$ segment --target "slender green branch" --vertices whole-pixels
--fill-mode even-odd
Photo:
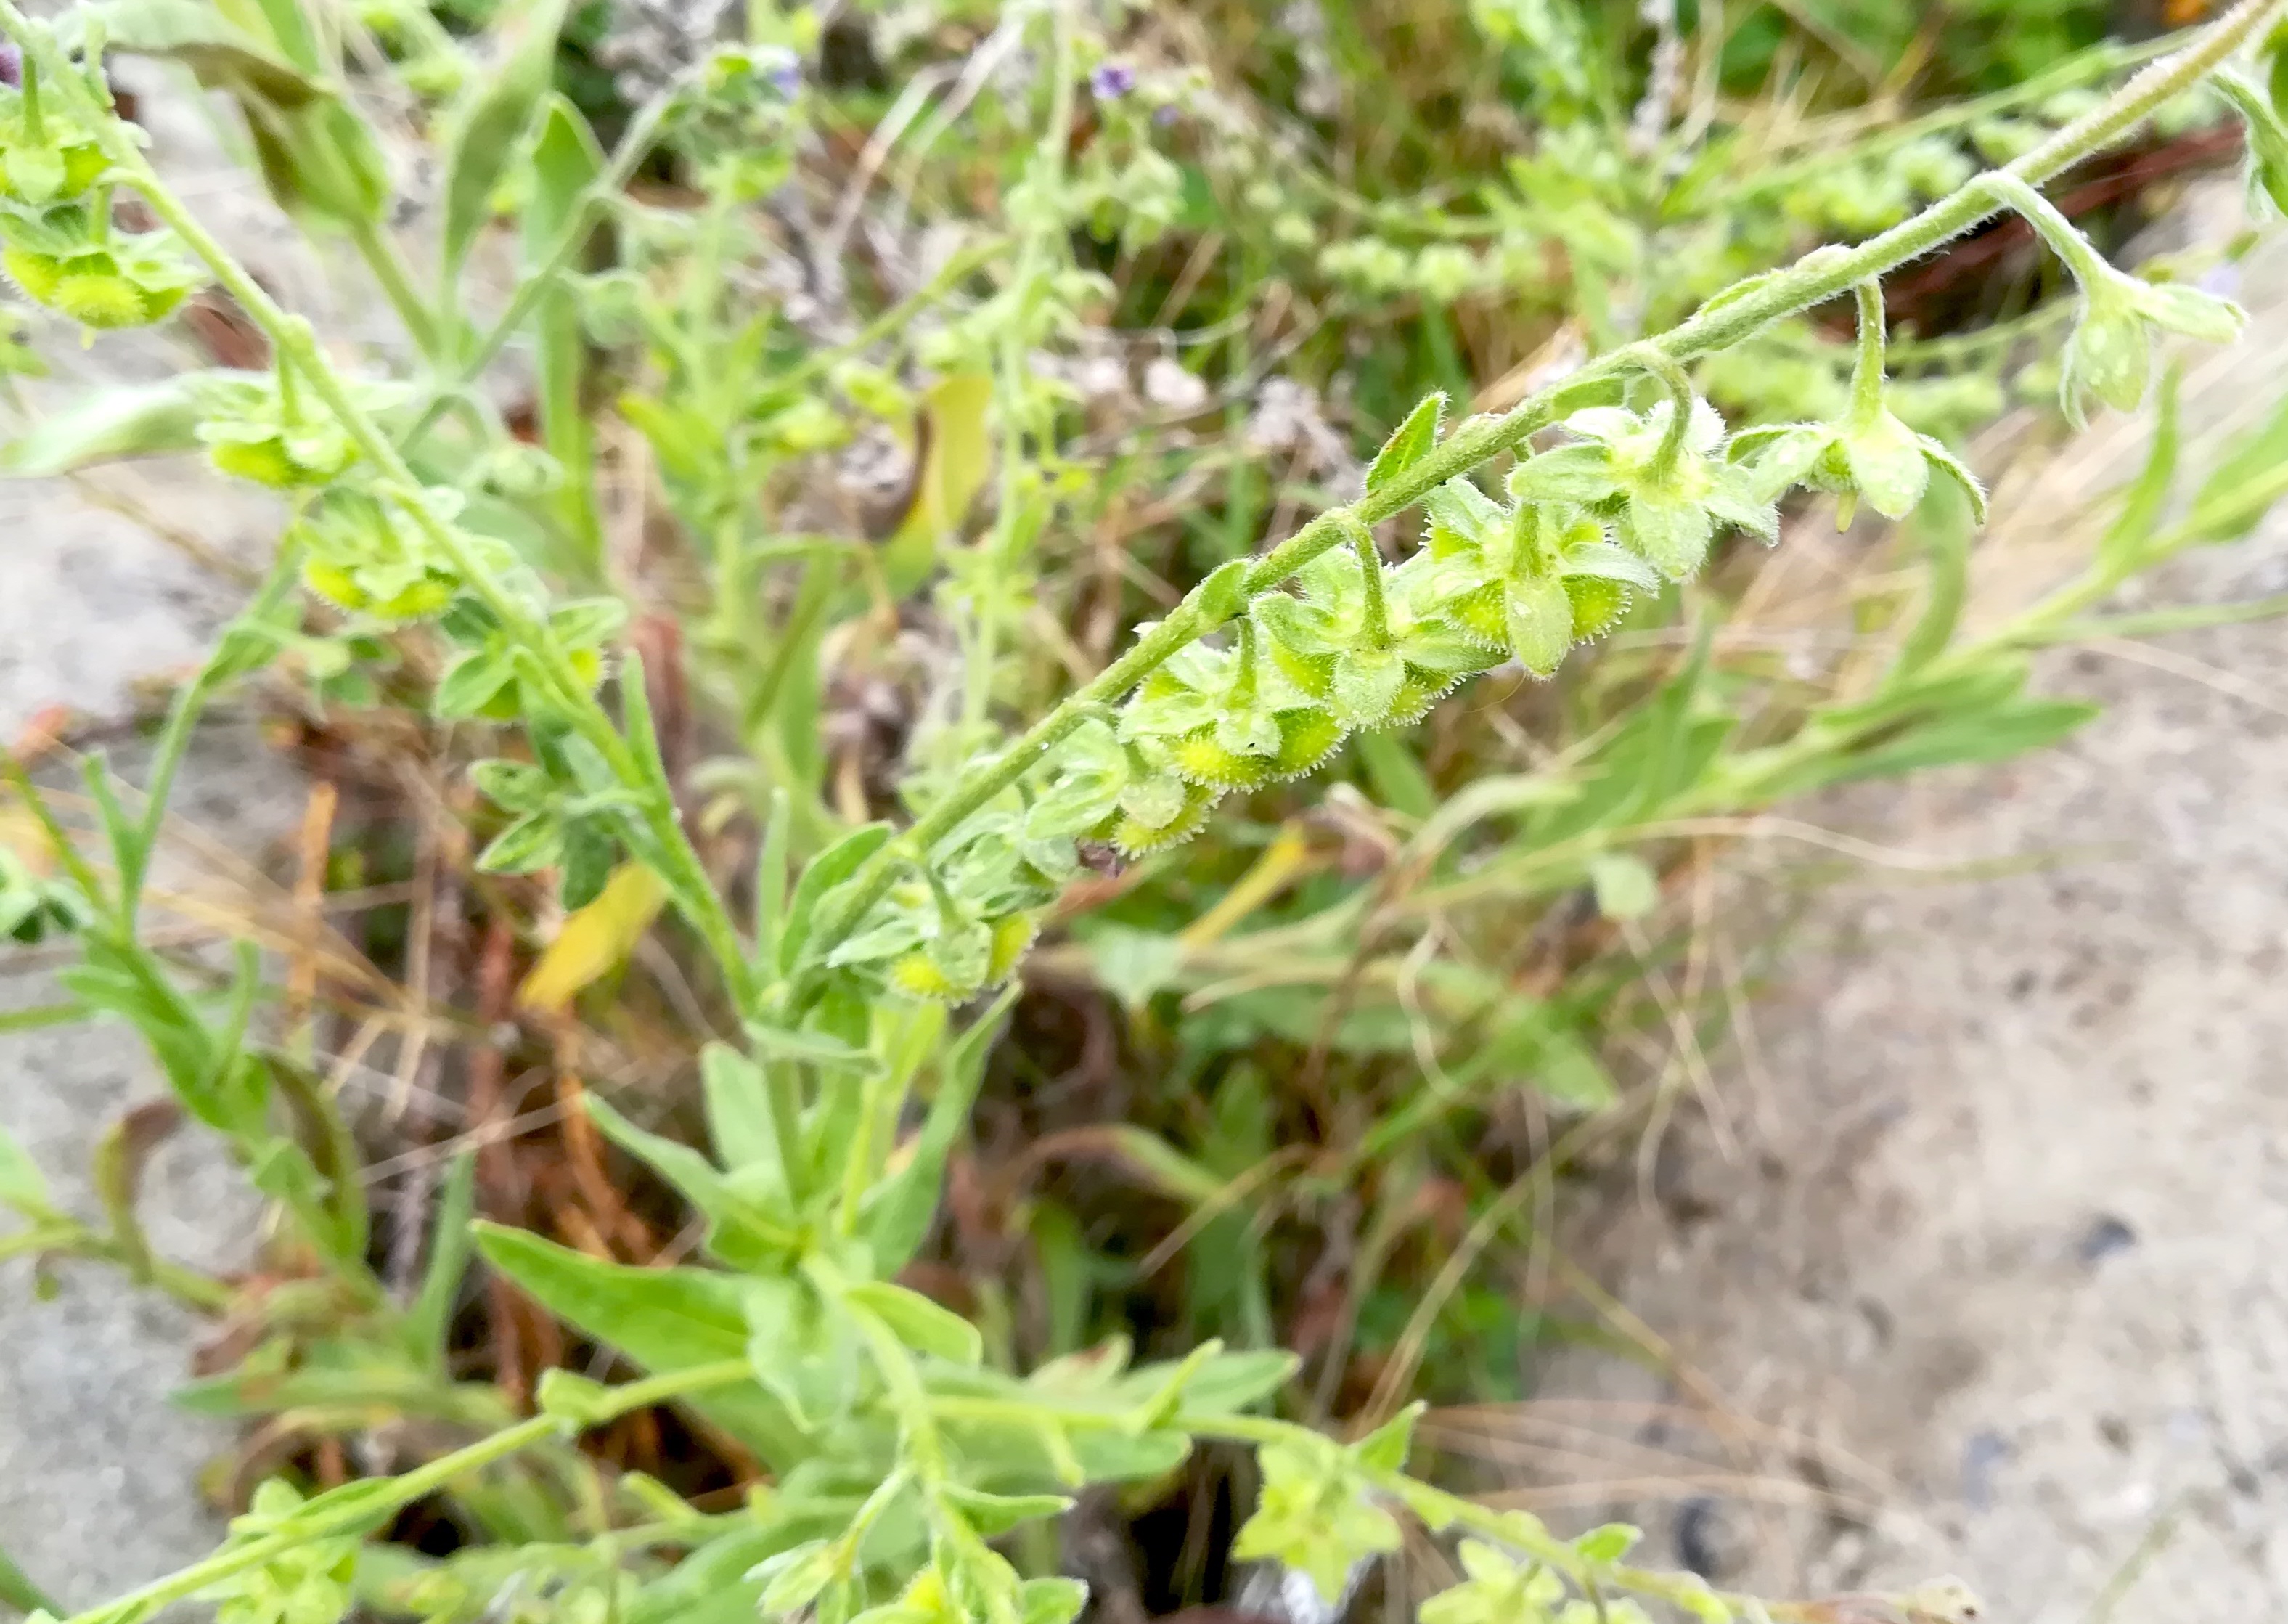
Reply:
[[[801,357],[784,376],[785,387],[798,386],[894,335],[1010,246],[1011,238],[997,235],[980,240],[953,254],[925,284],[881,312],[847,340]]]
[[[1871,279],[1860,283],[1855,290],[1857,308],[1857,336],[1856,356],[1852,380],[1851,412],[1854,422],[1871,425],[1882,410],[1886,362],[1886,317],[1879,282]]]
[[[1853,248],[1824,247],[1730,298],[1718,299],[1666,333],[1593,360],[1569,377],[1534,393],[1504,414],[1469,420],[1419,460],[1352,505],[1323,512],[1264,554],[1244,578],[1249,598],[1267,593],[1345,537],[1352,522],[1370,526],[1413,506],[1434,488],[1513,448],[1553,419],[1561,395],[1646,365],[1648,350],[1677,363],[1730,347],[1782,321],[1921,257],[1982,223],[2004,206],[1983,175],[1905,222]],[[910,844],[926,853],[1024,776],[1078,726],[1090,707],[1110,704],[1208,629],[1198,614],[1196,592],[1101,673],[1037,722],[999,754],[965,775],[911,829]],[[2022,185],[2037,185],[2126,136],[2154,112],[2197,83],[2253,37],[2279,11],[2282,0],[2244,0],[2174,53],[2150,64],[2101,106],[1998,172]],[[878,852],[856,874],[845,902],[821,925],[819,951],[840,941],[893,883],[903,856],[894,844]]]
[[[352,242],[422,355],[433,364],[440,357],[439,320],[415,287],[412,274],[393,240],[378,225],[361,219],[352,226]]]
[[[1352,514],[1343,513],[1338,515],[1354,552],[1360,570],[1363,608],[1362,624],[1370,646],[1377,649],[1388,649],[1391,640],[1381,556],[1371,532]]]
[[[2106,260],[2063,212],[2025,179],[2001,170],[1981,177],[1978,181],[1997,199],[2021,215],[2084,287],[2106,272]]]
[[[111,1238],[75,1219],[60,1214],[44,1214],[29,1228],[0,1237],[0,1261],[20,1255],[67,1255],[130,1269],[136,1262]],[[234,1294],[226,1284],[161,1259],[149,1258],[147,1282],[195,1313],[217,1314],[230,1307]]]
[[[177,693],[156,747],[145,792],[145,810],[132,851],[119,853],[121,863],[119,910],[124,928],[131,934],[174,781],[186,755],[195,722],[242,652],[234,640],[235,634],[256,635],[297,582],[301,550],[295,532],[290,529],[258,594],[218,642],[191,681]],[[282,381],[291,374],[281,365]]]
[[[949,1481],[948,1456],[929,1395],[911,1356],[891,1326],[867,1307],[845,1297],[848,1282],[822,1256],[814,1253],[805,1259],[801,1267],[820,1292],[830,1299],[840,1299],[860,1329],[897,1416],[913,1476],[926,1492],[934,1493]]]
[[[682,823],[657,759],[640,760],[546,628],[475,554],[465,537],[438,518],[418,494],[423,487],[401,452],[358,401],[321,348],[306,322],[286,313],[160,179],[125,130],[99,107],[75,76],[65,75],[46,33],[31,26],[11,0],[0,0],[0,25],[24,48],[28,60],[44,60],[115,166],[131,180],[158,218],[173,231],[267,335],[279,356],[297,368],[385,483],[398,489],[406,513],[520,647],[530,652],[560,707],[633,794],[663,869],[662,876],[678,906],[703,937],[740,1010],[753,1008],[755,984],[746,950]]]
[[[553,1416],[542,1415],[520,1422],[396,1477],[365,1480],[335,1506],[315,1505],[281,1532],[229,1548],[69,1620],[67,1624],[99,1624],[103,1619],[145,1616],[154,1609],[190,1597],[220,1581],[265,1565],[275,1558],[314,1540],[361,1533],[397,1509],[445,1488],[467,1474],[557,1437],[567,1423]],[[594,1426],[649,1405],[752,1377],[751,1365],[743,1359],[716,1362],[611,1389],[586,1422]]]
[[[2196,604],[2158,610],[2105,616],[2082,619],[2062,619],[2040,627],[2026,627],[2010,640],[2022,649],[2080,642],[2103,639],[2146,639],[2184,631],[2288,617],[2288,594],[2275,594],[2236,602]]]
[[[0,750],[0,776],[4,776],[38,822],[55,857],[91,905],[104,909],[104,892],[93,868],[89,864],[30,776],[21,759],[12,750]]]
[[[1029,434],[1049,432],[1037,408],[1026,403],[1029,331],[1051,274],[1051,256],[1063,243],[1063,226],[1043,211],[1022,237],[1011,286],[1018,307],[1004,327],[997,357],[998,405],[1004,438],[1000,451],[997,511],[981,562],[986,577],[976,595],[965,670],[963,719],[972,730],[986,720],[1003,608],[997,577],[1010,567],[1023,522],[1021,487],[1024,443]],[[1035,149],[1036,189],[1042,203],[1062,193],[1075,96],[1075,51],[1072,0],[1049,0],[1052,36],[1050,104],[1043,134]]]
[[[91,1018],[94,1012],[86,1005],[75,1001],[25,1007],[0,1013],[0,1033],[27,1031],[53,1025],[67,1024]]]
[[[1625,354],[1627,359],[1657,379],[1668,394],[1671,413],[1652,466],[1664,477],[1671,475],[1680,464],[1690,429],[1696,394],[1687,373],[1679,362],[1655,344],[1633,345]]]

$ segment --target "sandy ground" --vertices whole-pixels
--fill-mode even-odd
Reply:
[[[1903,1588],[1950,1571],[1969,1580],[2003,1624],[2288,1617],[2288,644],[2277,622],[2170,636],[2152,654],[2063,652],[2046,660],[2039,686],[2101,700],[2107,713],[2065,747],[2010,766],[1854,792],[1813,811],[1826,824],[1918,855],[2035,859],[2013,877],[1951,883],[1870,869],[1807,896],[1743,1047],[1718,1069],[1722,1128],[1701,1119],[1666,1145],[1648,1189],[1623,1179],[1603,1208],[1577,1215],[1582,1262],[1673,1351],[1675,1377],[1593,1355],[1568,1356],[1543,1387],[1541,1415],[1604,1438],[1585,1477],[1671,1480],[1656,1501],[1615,1500],[1656,1530],[1658,1558],[1696,1562],[1731,1581],[1799,1594]],[[2217,421],[2278,402],[2288,326],[2288,256],[2269,248],[2241,287],[2257,318],[2241,350],[2205,362],[2187,401],[2194,453],[2214,449]],[[2179,559],[2139,595],[2151,605],[2249,598],[2288,590],[2288,511],[2277,511],[2247,542]],[[2136,467],[2134,434],[2117,430],[2058,471],[2067,486],[2109,482]],[[1800,885],[1774,859],[1758,884]]]
[[[222,1532],[195,1490],[198,1473],[233,1443],[230,1429],[172,1410],[167,1397],[182,1381],[202,1322],[156,1294],[138,1292],[106,1265],[58,1265],[52,1300],[36,1301],[28,1265],[0,1265],[0,1546],[65,1604],[86,1608],[206,1553]],[[97,1136],[125,1109],[166,1093],[139,1039],[123,1027],[107,1023],[0,1035],[0,1122],[40,1166],[62,1207],[93,1220],[101,1214],[87,1173]],[[191,1126],[161,1147],[147,1168],[139,1209],[157,1253],[192,1266],[222,1270],[242,1264],[253,1249],[261,1214],[246,1179],[214,1140]],[[176,802],[188,820],[253,849],[291,816],[299,797],[288,775],[246,728],[223,729],[201,746],[186,769]],[[0,975],[0,1015],[60,997],[44,975]]]

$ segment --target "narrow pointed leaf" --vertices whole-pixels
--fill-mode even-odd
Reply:
[[[1434,447],[1447,404],[1447,396],[1442,392],[1426,396],[1414,409],[1384,444],[1367,470],[1364,485],[1369,492],[1378,490],[1423,457]]]

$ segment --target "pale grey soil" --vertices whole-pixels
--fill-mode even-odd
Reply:
[[[205,1554],[222,1531],[195,1490],[199,1471],[232,1444],[229,1428],[185,1416],[167,1398],[182,1382],[203,1323],[157,1294],[136,1291],[107,1265],[59,1264],[53,1300],[36,1301],[29,1265],[0,1265],[0,1546],[64,1604],[85,1608]],[[93,1221],[101,1216],[87,1173],[96,1138],[123,1110],[166,1094],[139,1039],[123,1026],[101,1023],[0,1035],[0,1122],[43,1169],[61,1207]],[[245,1176],[195,1124],[180,1131],[151,1158],[139,1208],[155,1252],[176,1262],[212,1270],[242,1266],[254,1249],[260,1214]],[[255,851],[290,823],[300,792],[277,759],[244,728],[224,728],[195,751],[177,792],[183,818]],[[0,975],[0,1012],[50,1002],[60,995],[45,975]]]

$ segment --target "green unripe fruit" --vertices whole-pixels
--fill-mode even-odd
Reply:
[[[1456,601],[1448,609],[1448,617],[1458,630],[1473,640],[1492,649],[1505,649],[1508,645],[1507,600],[1500,582],[1490,582]]]
[[[1545,678],[1553,674],[1562,663],[1574,640],[1574,613],[1568,588],[1555,577],[1536,577],[1512,580],[1507,585],[1508,628],[1511,650],[1533,675]]]
[[[58,279],[48,303],[54,309],[89,328],[115,329],[143,325],[152,318],[147,313],[149,301],[142,290],[126,276],[99,265],[75,268],[86,262],[76,260]]]
[[[56,257],[27,250],[10,248],[0,251],[0,267],[30,299],[43,305],[52,305],[63,274],[62,266]]]
[[[1275,665],[1298,689],[1315,698],[1323,698],[1330,693],[1336,661],[1332,654],[1307,654],[1292,649],[1275,635],[1266,638],[1267,647]]]
[[[303,565],[302,580],[306,588],[346,611],[369,613],[382,619],[406,620],[425,618],[441,612],[451,601],[456,585],[448,577],[433,574],[379,601],[360,585],[353,570],[322,560],[311,560]]]
[[[1115,818],[1108,832],[1109,840],[1125,856],[1138,856],[1180,844],[1199,830],[1222,792],[1206,785],[1186,784],[1183,796],[1176,812],[1166,823],[1156,825],[1144,823],[1124,808]]]
[[[1272,761],[1266,756],[1229,750],[1217,741],[1212,725],[1197,730],[1179,741],[1172,755],[1175,768],[1188,782],[1230,790],[1251,790],[1267,782],[1272,775]]]
[[[893,961],[887,977],[890,987],[907,997],[934,1002],[959,1002],[975,990],[957,985],[926,951],[917,948]]]
[[[279,439],[255,442],[226,441],[215,443],[209,450],[209,462],[219,472],[272,488],[282,490],[324,481],[309,479],[307,472],[293,460]]]
[[[1315,769],[1339,745],[1345,734],[1341,725],[1332,715],[1320,709],[1282,711],[1276,717],[1282,741],[1274,762],[1275,776],[1283,778],[1298,776]]]
[[[1628,586],[1620,581],[1593,576],[1567,576],[1561,582],[1571,608],[1571,636],[1576,642],[1589,641],[1602,635],[1615,625],[1628,609],[1631,600]]]
[[[987,973],[988,984],[998,984],[1005,981],[1014,971],[1037,935],[1036,922],[1029,914],[1017,913],[1005,916],[992,924]]]

